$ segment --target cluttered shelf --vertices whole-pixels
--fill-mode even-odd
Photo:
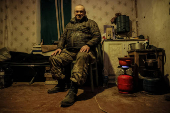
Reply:
[[[145,39],[106,39],[108,40],[103,40],[106,41],[145,41]]]

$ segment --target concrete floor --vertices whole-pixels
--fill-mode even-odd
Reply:
[[[110,113],[170,113],[170,101],[165,100],[165,95],[167,95],[168,94],[155,95],[151,95],[146,92],[142,91],[136,93],[130,94],[120,94],[118,91],[117,86],[110,85],[108,88],[99,87],[95,87],[95,92],[93,93],[91,92],[91,88],[87,86],[84,86],[79,89],[78,94],[78,98],[77,102],[73,105],[69,107],[64,108],[60,107],[60,103],[67,93],[67,91],[54,94],[49,94],[48,95],[47,90],[55,86],[53,85],[45,85],[44,82],[37,82],[31,85],[28,84],[30,83],[24,82],[25,83],[20,82],[16,82],[11,86],[7,88],[1,89],[0,90],[0,113],[101,113],[105,112]]]

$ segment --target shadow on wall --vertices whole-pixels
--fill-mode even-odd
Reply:
[[[169,79],[170,75],[168,74],[167,73],[164,77],[165,85],[165,89],[169,89],[169,93],[170,91],[170,83]]]
[[[136,31],[132,31],[132,22],[133,21],[129,20],[130,28],[130,32],[128,33],[128,37],[132,37],[132,33]]]
[[[103,63],[104,67],[103,68],[103,74],[104,76],[108,76],[109,77],[109,81],[107,82],[114,82],[115,84],[116,80],[116,75],[115,70],[112,65],[111,62],[111,61],[107,53],[105,51],[104,54],[104,59]]]
[[[170,75],[168,74],[164,75],[164,72],[163,74],[164,76],[163,77],[164,81],[163,79],[165,91],[167,88],[169,93],[170,91],[170,80],[169,82]],[[163,61],[162,62],[164,66],[165,64],[167,59],[165,51],[164,50],[164,56]],[[164,67],[163,65],[163,69],[164,71]]]

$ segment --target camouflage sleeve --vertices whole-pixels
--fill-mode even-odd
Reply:
[[[67,34],[67,28],[65,28],[63,33],[60,37],[58,45],[57,44],[57,49],[63,49],[65,47],[65,43]]]
[[[92,37],[93,38],[86,43],[89,47],[94,47],[98,45],[100,43],[101,39],[101,34],[98,26],[96,22],[92,20],[90,23],[90,29]]]

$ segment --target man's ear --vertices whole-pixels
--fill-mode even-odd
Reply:
[[[85,16],[88,16],[86,14],[86,10],[85,12]]]

